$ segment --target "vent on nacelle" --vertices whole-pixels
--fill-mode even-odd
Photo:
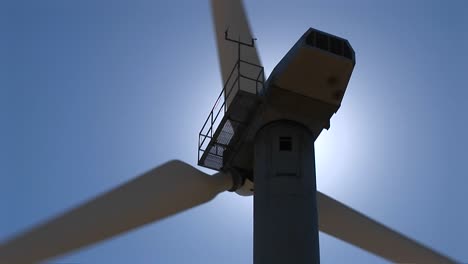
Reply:
[[[351,49],[347,41],[321,32],[312,30],[306,38],[306,44],[310,46],[318,48],[335,54],[341,56],[345,57],[352,60],[352,54]]]

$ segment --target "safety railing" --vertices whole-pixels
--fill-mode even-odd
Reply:
[[[263,90],[265,80],[263,67],[246,61],[239,58],[236,62],[227,79],[224,86],[200,131],[198,143],[198,162],[202,157],[204,152],[208,150],[209,154],[221,157],[223,152],[227,146],[217,143],[216,147],[210,147],[214,142],[210,144],[214,137],[217,129],[223,121],[223,117],[229,109],[230,103],[234,101],[237,94],[241,91],[245,91],[259,96]],[[244,86],[254,87],[255,91],[243,89]]]

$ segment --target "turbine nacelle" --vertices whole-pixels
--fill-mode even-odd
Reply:
[[[354,51],[347,40],[315,29],[309,28],[299,39],[296,43],[277,65],[265,83],[251,76],[261,76],[262,70],[258,70],[249,60],[256,51],[255,46],[244,43],[238,43],[238,50],[245,49],[245,51],[238,54],[238,61],[252,64],[249,68],[243,65],[238,75],[229,75],[223,88],[224,94],[228,94],[223,105],[226,106],[223,117],[212,112],[209,117],[216,116],[221,121],[213,120],[211,124],[219,124],[218,127],[203,128],[199,136],[204,137],[198,148],[204,151],[199,160],[199,165],[218,170],[223,169],[236,168],[253,173],[253,147],[257,131],[269,123],[280,120],[289,120],[305,125],[313,134],[315,140],[323,129],[330,128],[330,119],[340,106],[355,64],[355,58]],[[220,45],[233,45],[228,38]],[[211,136],[202,131],[214,131]]]
[[[267,109],[264,114],[264,122],[269,122],[276,119],[284,119],[293,120],[309,127],[317,138],[323,128],[329,129],[331,116],[339,109],[355,64],[355,58],[354,51],[347,40],[315,29],[309,28],[278,64],[273,71],[267,81],[267,94],[266,99],[268,103]]]

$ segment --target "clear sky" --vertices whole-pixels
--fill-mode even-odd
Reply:
[[[170,159],[177,158],[196,165],[198,133],[221,88],[221,84],[208,0],[158,1],[141,0],[127,1],[105,0],[69,1],[7,1],[1,1],[0,125],[0,241],[71,207]],[[287,1],[245,0],[246,7],[267,74],[310,26],[349,39],[356,52],[357,63],[341,108],[331,121],[331,129],[323,133],[316,143],[317,180],[319,190],[404,233],[459,260],[468,262],[468,213],[467,206],[468,166],[468,111],[465,106],[468,96],[468,1],[402,1],[293,0]],[[226,192],[208,204],[55,260],[50,263],[252,263],[252,199]],[[329,236],[320,234],[321,263],[387,263],[381,259]]]

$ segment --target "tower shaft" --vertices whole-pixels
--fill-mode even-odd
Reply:
[[[319,249],[316,195],[316,180],[314,150],[314,138],[311,132],[301,124],[289,121],[275,121],[265,126],[259,130],[255,138],[254,171],[255,188],[254,195],[254,264],[266,264],[285,263],[306,264],[319,263]]]

